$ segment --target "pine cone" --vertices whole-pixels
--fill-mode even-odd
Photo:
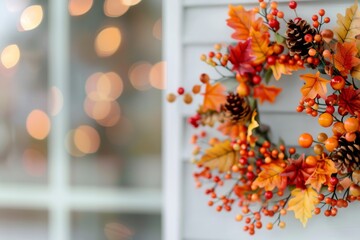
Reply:
[[[332,155],[331,156],[331,157],[334,162],[336,166],[340,171],[343,174],[354,171],[358,169],[359,169],[360,163],[360,133],[356,133],[356,138],[354,142],[348,142],[345,138],[344,136],[340,137],[339,142],[339,146],[334,150]]]
[[[245,122],[249,120],[250,119],[251,111],[250,107],[246,100],[237,94],[231,93],[227,96],[227,103],[225,104],[225,108],[227,111],[228,116],[230,117],[232,122],[235,123],[240,121]]]
[[[290,20],[287,25],[288,28],[286,32],[287,36],[286,43],[289,50],[290,57],[291,56],[295,56],[293,55],[297,54],[303,59],[307,58],[308,56],[308,51],[310,47],[311,49],[312,43],[310,42],[306,42],[303,37],[307,34],[314,36],[316,35],[316,30],[309,25],[306,20],[300,20],[296,21]]]

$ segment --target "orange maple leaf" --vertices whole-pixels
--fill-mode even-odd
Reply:
[[[227,20],[227,25],[234,29],[235,29],[235,33],[232,34],[232,38],[239,40],[246,40],[249,38],[250,34],[250,30],[252,26],[255,21],[255,12],[251,10],[247,10],[242,6],[241,5],[237,6],[230,5],[228,14],[230,18],[228,19]]]
[[[282,90],[281,88],[278,88],[274,86],[267,86],[263,84],[257,85],[259,86],[254,87],[254,98],[258,98],[260,101],[260,103],[263,103],[265,101],[269,101],[270,103],[274,103],[277,96],[278,95],[279,95]]]
[[[242,133],[245,134],[246,134],[246,128],[244,124],[245,123],[240,122],[236,123],[235,124],[230,121],[227,121],[219,126],[218,129],[220,131],[225,135],[227,135],[231,137],[233,139],[238,138]]]
[[[227,88],[219,83],[215,83],[214,85],[207,83],[204,95],[204,100],[202,108],[203,111],[211,110],[215,110],[219,112],[222,104],[226,103],[226,96],[225,92]]]
[[[287,184],[287,177],[281,176],[281,174],[284,170],[286,168],[282,167],[285,165],[284,161],[280,160],[279,160],[266,164],[261,165],[262,170],[259,174],[258,176],[252,184],[252,189],[255,189],[259,187],[261,188],[265,188],[266,191],[271,191],[276,187],[281,190],[285,189]]]
[[[330,82],[330,81],[320,77],[320,72],[318,72],[314,75],[315,74],[308,74],[300,75],[301,78],[305,81],[305,85],[301,88],[301,92],[304,97],[309,98],[314,98],[318,95],[324,99],[326,98],[327,88],[326,84]]]
[[[231,144],[230,140],[225,140],[225,141],[218,143],[212,147],[206,150],[204,155],[202,157],[198,163],[210,168],[211,170],[216,169],[218,169],[220,173],[221,172],[225,172],[229,171],[235,162],[238,158],[238,152],[234,150]]]
[[[252,55],[256,57],[253,62],[256,64],[260,64],[266,61],[266,58],[271,55],[273,51],[271,47],[269,47],[270,40],[270,36],[269,35],[259,31],[252,30],[250,31],[251,41]]]
[[[319,160],[317,163],[316,169],[315,169],[314,173],[310,176],[306,182],[306,184],[310,184],[317,192],[319,192],[323,184],[328,185],[332,174],[337,172],[334,162],[329,159],[325,159],[323,160]]]
[[[356,42],[348,42],[340,43],[341,42],[337,43],[336,51],[335,55],[331,57],[331,61],[332,61],[339,72],[344,76],[348,75],[350,71],[353,67],[355,67],[360,64],[360,60],[357,56],[358,50],[356,44]]]
[[[306,189],[298,188],[296,188],[291,191],[291,196],[293,197],[289,200],[288,209],[290,211],[294,211],[295,215],[295,218],[299,219],[303,225],[305,227],[308,220],[312,217],[313,211],[315,208],[315,206],[318,202],[318,193],[310,186],[309,185]]]
[[[273,75],[276,80],[278,80],[280,79],[282,74],[291,75],[291,72],[289,68],[284,64],[280,63],[277,60],[275,64],[270,66],[271,70],[272,68]]]

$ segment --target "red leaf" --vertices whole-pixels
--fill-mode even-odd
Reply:
[[[360,113],[360,90],[355,90],[352,85],[350,87],[342,89],[340,94],[339,97],[339,103],[338,101],[339,107],[343,108],[348,112],[353,115],[355,115],[355,111],[356,112]]]
[[[254,69],[251,63],[254,58],[252,55],[252,52],[250,40],[248,40],[244,42],[239,42],[235,47],[231,46],[229,46],[229,51],[230,55],[229,60],[233,65],[233,66],[232,70],[235,71],[241,75],[243,75],[246,73],[250,73],[254,72]]]
[[[316,166],[310,166],[305,163],[304,154],[303,154],[297,159],[289,159],[289,164],[282,173],[281,176],[285,176],[288,177],[289,184],[294,184],[298,188],[305,188],[305,183],[309,177],[313,174],[316,168]]]
[[[270,103],[274,103],[277,96],[278,95],[279,95],[282,90],[281,88],[278,88],[274,86],[267,86],[263,84],[259,84],[261,85],[254,87],[254,98],[258,98],[260,101],[260,103],[263,103],[265,101],[269,101]]]

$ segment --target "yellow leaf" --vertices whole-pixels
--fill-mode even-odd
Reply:
[[[276,187],[279,189],[284,189],[286,186],[287,177],[281,175],[285,168],[282,166],[284,166],[284,162],[279,160],[266,164],[261,165],[262,170],[259,174],[258,176],[252,184],[252,189],[255,189],[259,187],[261,188],[265,188],[266,191],[271,191]]]
[[[204,99],[202,111],[213,110],[215,110],[219,112],[222,104],[226,103],[226,94],[225,96],[226,87],[222,85],[219,83],[212,85],[208,83],[207,82],[204,95]]]
[[[351,76],[359,80],[360,80],[360,65],[359,65],[355,67],[351,70]]]
[[[360,30],[360,13],[357,1],[355,1],[354,5],[353,5],[349,8],[347,8],[345,16],[344,16],[340,14],[337,15],[338,19],[337,22],[338,26],[334,29],[337,36],[339,42],[349,42],[356,41],[356,35],[358,35]]]
[[[272,68],[273,75],[276,80],[278,80],[280,79],[282,74],[284,74],[291,75],[291,71],[289,70],[285,64],[279,63],[277,60],[276,63],[273,65],[271,65],[271,70]]]
[[[318,202],[317,196],[318,196],[317,192],[310,186],[308,186],[307,189],[296,188],[291,191],[291,196],[293,197],[289,200],[289,204],[288,210],[293,211],[294,211],[295,215],[295,218],[299,219],[305,228],[307,222],[312,216],[313,211],[315,207]]]
[[[319,160],[317,164],[316,168],[312,175],[310,176],[306,182],[306,184],[310,184],[317,192],[320,192],[321,188],[324,184],[328,185],[331,177],[331,174],[336,173],[338,171],[335,166],[334,162],[329,159],[325,159],[323,160]]]
[[[306,98],[314,98],[318,95],[324,99],[326,98],[327,88],[326,84],[330,82],[330,81],[320,77],[320,72],[318,72],[314,75],[315,74],[308,74],[300,75],[301,78],[305,81],[305,85],[301,88],[302,95]]]
[[[250,34],[251,38],[251,46],[253,53],[252,55],[256,57],[254,61],[252,61],[256,64],[260,64],[264,62],[265,62],[267,57],[273,53],[272,48],[269,47],[270,40],[270,36],[269,35],[259,31],[251,30]]]
[[[257,114],[256,109],[252,114],[251,122],[248,127],[247,134],[247,140],[249,143],[252,135],[253,128],[254,129],[256,128],[259,127],[259,123],[255,120],[255,118]]]
[[[206,150],[204,155],[202,157],[198,163],[210,168],[211,170],[216,169],[218,169],[220,173],[221,172],[225,172],[229,171],[237,159],[238,157],[238,153],[232,148],[230,140],[226,140],[224,141],[216,144],[212,147]]]

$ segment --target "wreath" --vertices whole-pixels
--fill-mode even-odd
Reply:
[[[339,210],[360,199],[360,91],[357,86],[360,76],[360,11],[357,2],[345,11],[345,15],[338,14],[336,27],[332,30],[325,28],[330,21],[323,8],[308,21],[297,15],[297,1],[290,1],[288,5],[294,12],[294,18],[286,18],[284,12],[279,10],[277,2],[259,0],[259,7],[247,11],[243,6],[229,6],[228,26],[235,30],[231,37],[237,41],[233,45],[216,44],[213,51],[201,56],[202,60],[220,73],[219,79],[212,79],[204,72],[200,77],[200,82],[187,92],[183,87],[178,88],[177,93],[167,94],[167,100],[172,103],[181,96],[186,104],[191,104],[195,95],[202,93],[203,101],[195,114],[187,120],[195,128],[202,128],[190,138],[194,146],[194,161],[200,170],[193,174],[198,187],[206,185],[206,193],[210,199],[207,205],[216,207],[216,211],[230,211],[234,209],[241,213],[236,215],[236,221],[245,221],[244,230],[252,235],[263,226],[270,230],[275,226],[282,228],[287,226],[282,217],[290,211],[305,226],[310,218],[321,213],[328,217],[336,216]],[[298,137],[299,150],[293,147],[286,147],[284,142],[276,143],[271,141],[269,135],[270,128],[261,122],[258,104],[265,102],[274,103],[283,89],[270,85],[273,78],[277,81],[299,70],[306,70],[299,78],[304,83],[300,90],[302,96],[295,111],[309,115],[309,121],[317,120],[319,125],[330,130],[331,134],[327,134],[325,129],[316,136],[305,132]],[[212,127],[227,137],[216,137],[210,132],[206,131]]]

